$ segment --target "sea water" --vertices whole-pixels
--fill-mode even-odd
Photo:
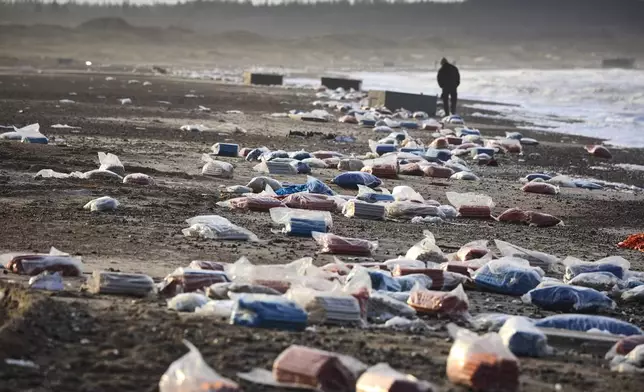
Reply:
[[[531,69],[503,70],[475,70],[461,69],[460,98],[493,102],[499,104],[476,104],[470,106],[475,109],[496,111],[498,115],[475,113],[479,117],[494,116],[533,124],[528,128],[607,139],[607,144],[631,147],[644,147],[644,70],[594,69],[543,70]],[[367,72],[349,73],[347,77],[363,79],[363,89],[383,89],[396,91],[439,95],[435,71],[421,72]],[[287,79],[286,84],[319,85],[319,79]]]

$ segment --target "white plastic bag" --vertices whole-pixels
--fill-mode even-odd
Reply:
[[[623,293],[621,297],[623,301],[628,302],[644,302],[644,285],[641,285],[629,290],[628,290]]]
[[[175,296],[168,301],[167,305],[168,309],[175,310],[179,312],[194,312],[198,308],[203,306],[210,300],[206,296],[200,293],[180,293]]]
[[[446,196],[448,200],[458,211],[460,216],[474,218],[490,218],[491,211],[495,204],[489,196],[480,194],[470,193],[466,193],[446,192]]]
[[[438,263],[442,263],[447,261],[447,258],[437,244],[434,235],[428,229],[423,231],[424,238],[408,250],[405,256],[406,259],[428,261]]]
[[[467,171],[462,171],[455,173],[449,178],[452,179],[459,180],[474,181],[478,181],[480,180],[478,176],[477,177],[474,173]]]
[[[552,351],[547,344],[547,338],[545,334],[533,325],[531,321],[526,318],[517,316],[518,317],[512,317],[507,320],[499,331],[499,335],[507,348],[515,355],[520,356],[539,357],[547,355]]]
[[[408,186],[398,186],[394,187],[391,193],[396,201],[413,201],[417,202],[422,203],[424,202],[424,198],[417,192],[412,188]]]
[[[98,154],[100,165],[99,170],[107,170],[120,175],[123,176],[125,172],[125,168],[119,159],[116,155],[110,153],[106,154],[103,152],[99,152]]]
[[[83,209],[87,209],[93,212],[95,211],[99,212],[108,211],[112,211],[116,209],[120,204],[117,200],[112,198],[108,196],[104,196],[96,199],[91,200],[91,201],[84,205]]]
[[[221,376],[206,364],[198,349],[185,339],[183,343],[187,346],[190,351],[179,359],[173,362],[162,376],[159,383],[159,392],[185,392],[208,391],[224,391],[228,392],[237,391],[241,391],[238,385],[232,381]]]
[[[227,219],[217,215],[201,215],[186,220],[190,227],[182,230],[183,236],[192,237],[200,237],[208,239],[227,240],[238,240],[259,241],[258,237],[250,231],[237,225],[233,224]]]
[[[228,179],[233,178],[233,167],[230,163],[216,160],[211,160],[204,165],[202,169],[202,175],[208,176]]]
[[[246,186],[252,189],[254,193],[259,193],[265,190],[267,186],[273,189],[274,191],[282,188],[282,184],[278,181],[273,178],[262,176],[252,178]]]
[[[126,175],[123,179],[123,183],[125,184],[148,185],[155,185],[155,182],[153,178],[145,174],[141,173],[131,173],[133,174]]]

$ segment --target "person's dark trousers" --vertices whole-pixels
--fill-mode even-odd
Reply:
[[[454,88],[454,90],[443,89],[442,95],[443,105],[444,110],[446,116],[456,113],[457,99],[457,92]],[[451,102],[451,107],[449,106]]]

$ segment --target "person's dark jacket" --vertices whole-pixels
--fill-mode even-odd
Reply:
[[[450,63],[445,63],[447,64],[442,65],[438,72],[437,79],[439,85],[442,89],[449,90],[455,90],[460,84],[460,74],[458,68]]]

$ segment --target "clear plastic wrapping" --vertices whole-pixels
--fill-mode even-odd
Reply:
[[[564,282],[568,282],[576,276],[582,273],[603,272],[607,272],[611,273],[620,279],[623,279],[625,273],[630,267],[630,263],[625,259],[619,256],[611,256],[599,260],[595,262],[589,262],[574,258],[575,257],[568,257],[562,262],[565,266]]]
[[[337,166],[338,171],[339,170],[346,171],[360,171],[364,166],[364,164],[362,160],[354,158],[348,158],[344,159],[341,159]]]
[[[428,262],[441,263],[446,262],[447,258],[437,244],[434,236],[429,230],[423,231],[424,238],[408,250],[405,256],[406,259],[419,260]]]
[[[153,178],[148,175],[141,173],[134,173],[126,175],[123,179],[123,183],[125,184],[146,185],[155,185],[155,182]]]
[[[644,285],[640,285],[640,286],[635,287],[622,293],[621,298],[623,301],[628,302],[644,302]]]
[[[218,206],[231,209],[233,210],[266,212],[273,208],[284,206],[284,202],[271,196],[257,195],[253,195],[251,196],[244,196],[231,199],[221,202],[217,202]]]
[[[381,363],[367,369],[360,377],[355,385],[355,392],[431,392],[439,390],[428,382],[419,380],[415,377],[411,375],[402,373],[392,368],[387,364]]]
[[[502,213],[497,217],[495,219],[500,222],[517,223],[527,223],[528,219],[526,212],[518,208],[510,208]]]
[[[225,272],[197,269],[190,269],[181,267],[169,274],[160,285],[159,292],[163,294],[172,296],[181,293],[192,292],[203,289],[213,284],[223,282],[229,282],[230,280]]]
[[[523,295],[537,286],[541,280],[541,276],[534,268],[530,267],[528,261],[522,259],[505,257],[500,259],[490,261],[473,274],[473,278],[477,286],[490,291],[502,294],[519,296],[517,295]]]
[[[370,165],[365,165],[360,171],[371,174],[379,178],[395,179],[398,178],[398,172],[399,168],[396,160],[393,162],[373,163]]]
[[[409,162],[411,163],[401,164],[399,167],[399,174],[403,175],[418,176],[424,176],[425,174],[420,164],[415,162]]]
[[[192,260],[188,267],[190,269],[198,269],[218,271],[224,271],[227,263],[223,263],[205,260]]]
[[[395,200],[394,196],[384,189],[379,193],[368,187],[362,185],[358,185],[358,193],[356,197],[359,200],[371,203],[384,202],[391,202]]]
[[[298,193],[287,196],[283,201],[283,204],[291,208],[296,208],[309,210],[328,211],[336,211],[336,206],[335,201],[326,197],[326,195],[313,194],[307,193]]]
[[[198,308],[204,306],[208,302],[208,298],[204,294],[198,293],[181,293],[168,300],[167,305],[168,309],[175,310],[179,312],[194,312]]]
[[[417,216],[425,217],[426,216],[434,216],[443,218],[444,216],[439,207],[411,201],[396,201],[385,205],[387,218],[394,219],[400,218],[405,219],[411,219]]]
[[[450,325],[449,329],[454,341],[447,360],[447,375],[450,381],[456,384],[463,385],[476,391],[489,392],[513,392],[519,389],[519,366],[517,358],[506,347],[498,333],[490,333],[480,336],[467,330]]]
[[[120,203],[115,199],[108,196],[106,196],[91,200],[86,204],[85,204],[83,208],[89,210],[93,212],[113,211],[118,207]]]
[[[494,203],[489,196],[472,193],[466,193],[446,192],[446,196],[449,202],[457,209],[460,217],[471,218],[490,218]]]
[[[620,339],[606,354],[605,358],[609,360],[618,355],[625,356],[631,352],[634,348],[640,345],[644,345],[644,335],[634,335]]]
[[[343,254],[361,256],[371,256],[373,251],[375,251],[378,247],[378,242],[361,239],[343,237],[329,233],[318,233],[314,232],[312,235],[315,241],[321,246],[320,253]]]
[[[565,329],[569,330],[585,332],[594,329],[611,333],[611,334],[628,336],[633,335],[643,335],[644,333],[640,328],[630,323],[613,318],[604,316],[579,314],[564,314],[560,315],[549,316],[535,321],[535,326],[539,327]]]
[[[462,246],[456,253],[456,259],[462,262],[475,259],[479,259],[483,258],[488,255],[490,251],[487,246],[489,242],[486,240],[476,240],[478,241],[473,241]]]
[[[443,166],[439,166],[434,164],[427,164],[422,166],[421,167],[422,171],[424,172],[425,176],[437,178],[449,178],[455,173],[451,168]]]
[[[350,295],[346,294],[337,294],[329,292],[323,292],[303,287],[293,287],[285,295],[285,297],[295,302],[307,312],[309,324],[357,325],[361,323],[361,310],[357,299]]]
[[[258,241],[257,236],[248,230],[232,223],[225,218],[217,215],[205,215],[191,218],[186,220],[190,227],[182,230],[183,236],[192,237],[199,237],[207,239],[224,240],[237,240]]]
[[[582,273],[577,275],[571,279],[567,280],[567,283],[571,285],[587,287],[600,291],[610,291],[621,283],[620,279],[610,272],[590,272],[588,273]]]
[[[339,175],[334,178],[332,182],[342,188],[349,189],[358,189],[358,185],[362,185],[366,186],[370,188],[375,188],[381,185],[382,181],[377,177],[369,173],[355,171],[353,172],[346,172]]]
[[[17,253],[5,254],[0,257],[7,270],[17,274],[34,276],[46,271],[52,273],[56,272],[63,276],[81,276],[82,272],[82,262],[80,257],[73,257],[52,247],[49,254],[27,254]]]
[[[252,189],[253,193],[259,193],[265,190],[267,186],[268,186],[275,191],[276,190],[282,188],[282,184],[278,181],[273,178],[262,176],[252,178],[246,186]]]
[[[529,319],[522,317],[512,317],[507,320],[499,331],[499,335],[507,348],[516,356],[539,357],[547,355],[552,351],[547,343],[547,338],[545,334],[533,325]]]
[[[233,167],[230,163],[216,160],[211,160],[204,164],[202,171],[202,175],[213,177],[222,178],[228,179],[233,178]]]
[[[307,315],[305,311],[295,303],[282,296],[277,296],[257,294],[243,294],[235,299],[235,303],[231,317],[231,324],[261,328],[301,331],[305,329],[307,325]]]
[[[503,257],[509,257],[520,258],[528,261],[532,267],[539,267],[547,271],[551,269],[562,262],[557,257],[541,252],[529,250],[500,240],[494,240],[495,244],[501,253]]]
[[[359,200],[350,200],[344,204],[342,211],[343,215],[350,218],[356,217],[355,218],[375,220],[381,220],[385,219],[386,213],[386,209],[384,204],[374,203],[370,203]]]
[[[332,226],[332,215],[327,211],[320,211],[283,207],[276,208],[271,208],[270,213],[271,218],[276,224],[287,225],[293,219],[305,219],[319,221],[323,221],[328,229]]]
[[[94,271],[91,276],[87,281],[87,287],[89,292],[96,294],[110,294],[143,297],[155,293],[156,289],[155,283],[149,275],[141,274],[122,273],[103,271]]]
[[[424,198],[417,192],[412,188],[403,184],[402,186],[397,186],[393,188],[391,195],[395,201],[411,201],[420,203],[424,203]]]
[[[159,385],[159,392],[194,392],[199,391],[206,392],[241,392],[241,388],[234,382],[221,376],[206,364],[199,351],[189,342],[184,339],[184,343],[190,351],[179,359],[173,362],[162,376]]]
[[[369,296],[366,307],[367,309],[367,315],[368,319],[373,320],[385,321],[393,317],[402,317],[412,319],[416,317],[416,310],[404,302],[397,300],[386,294],[378,292],[372,292]]]
[[[98,152],[98,156],[100,164],[99,170],[106,170],[117,174],[121,176],[125,175],[125,169],[119,158],[115,155],[111,153]]]
[[[64,283],[62,278],[60,274],[56,272],[52,273],[45,271],[30,278],[28,282],[29,289],[53,291],[60,291],[64,290]]]
[[[407,303],[419,313],[442,315],[451,317],[456,316],[462,316],[468,312],[469,302],[463,288],[460,284],[457,288],[449,292],[425,290],[426,289],[413,289]]]
[[[632,351],[625,356],[615,356],[611,361],[611,370],[622,373],[626,373],[633,372],[637,373],[644,374],[644,345],[640,345],[635,347]]]
[[[612,154],[610,152],[606,147],[598,145],[589,145],[585,146],[585,148],[588,152],[589,154],[599,158],[610,159],[612,158]]]

